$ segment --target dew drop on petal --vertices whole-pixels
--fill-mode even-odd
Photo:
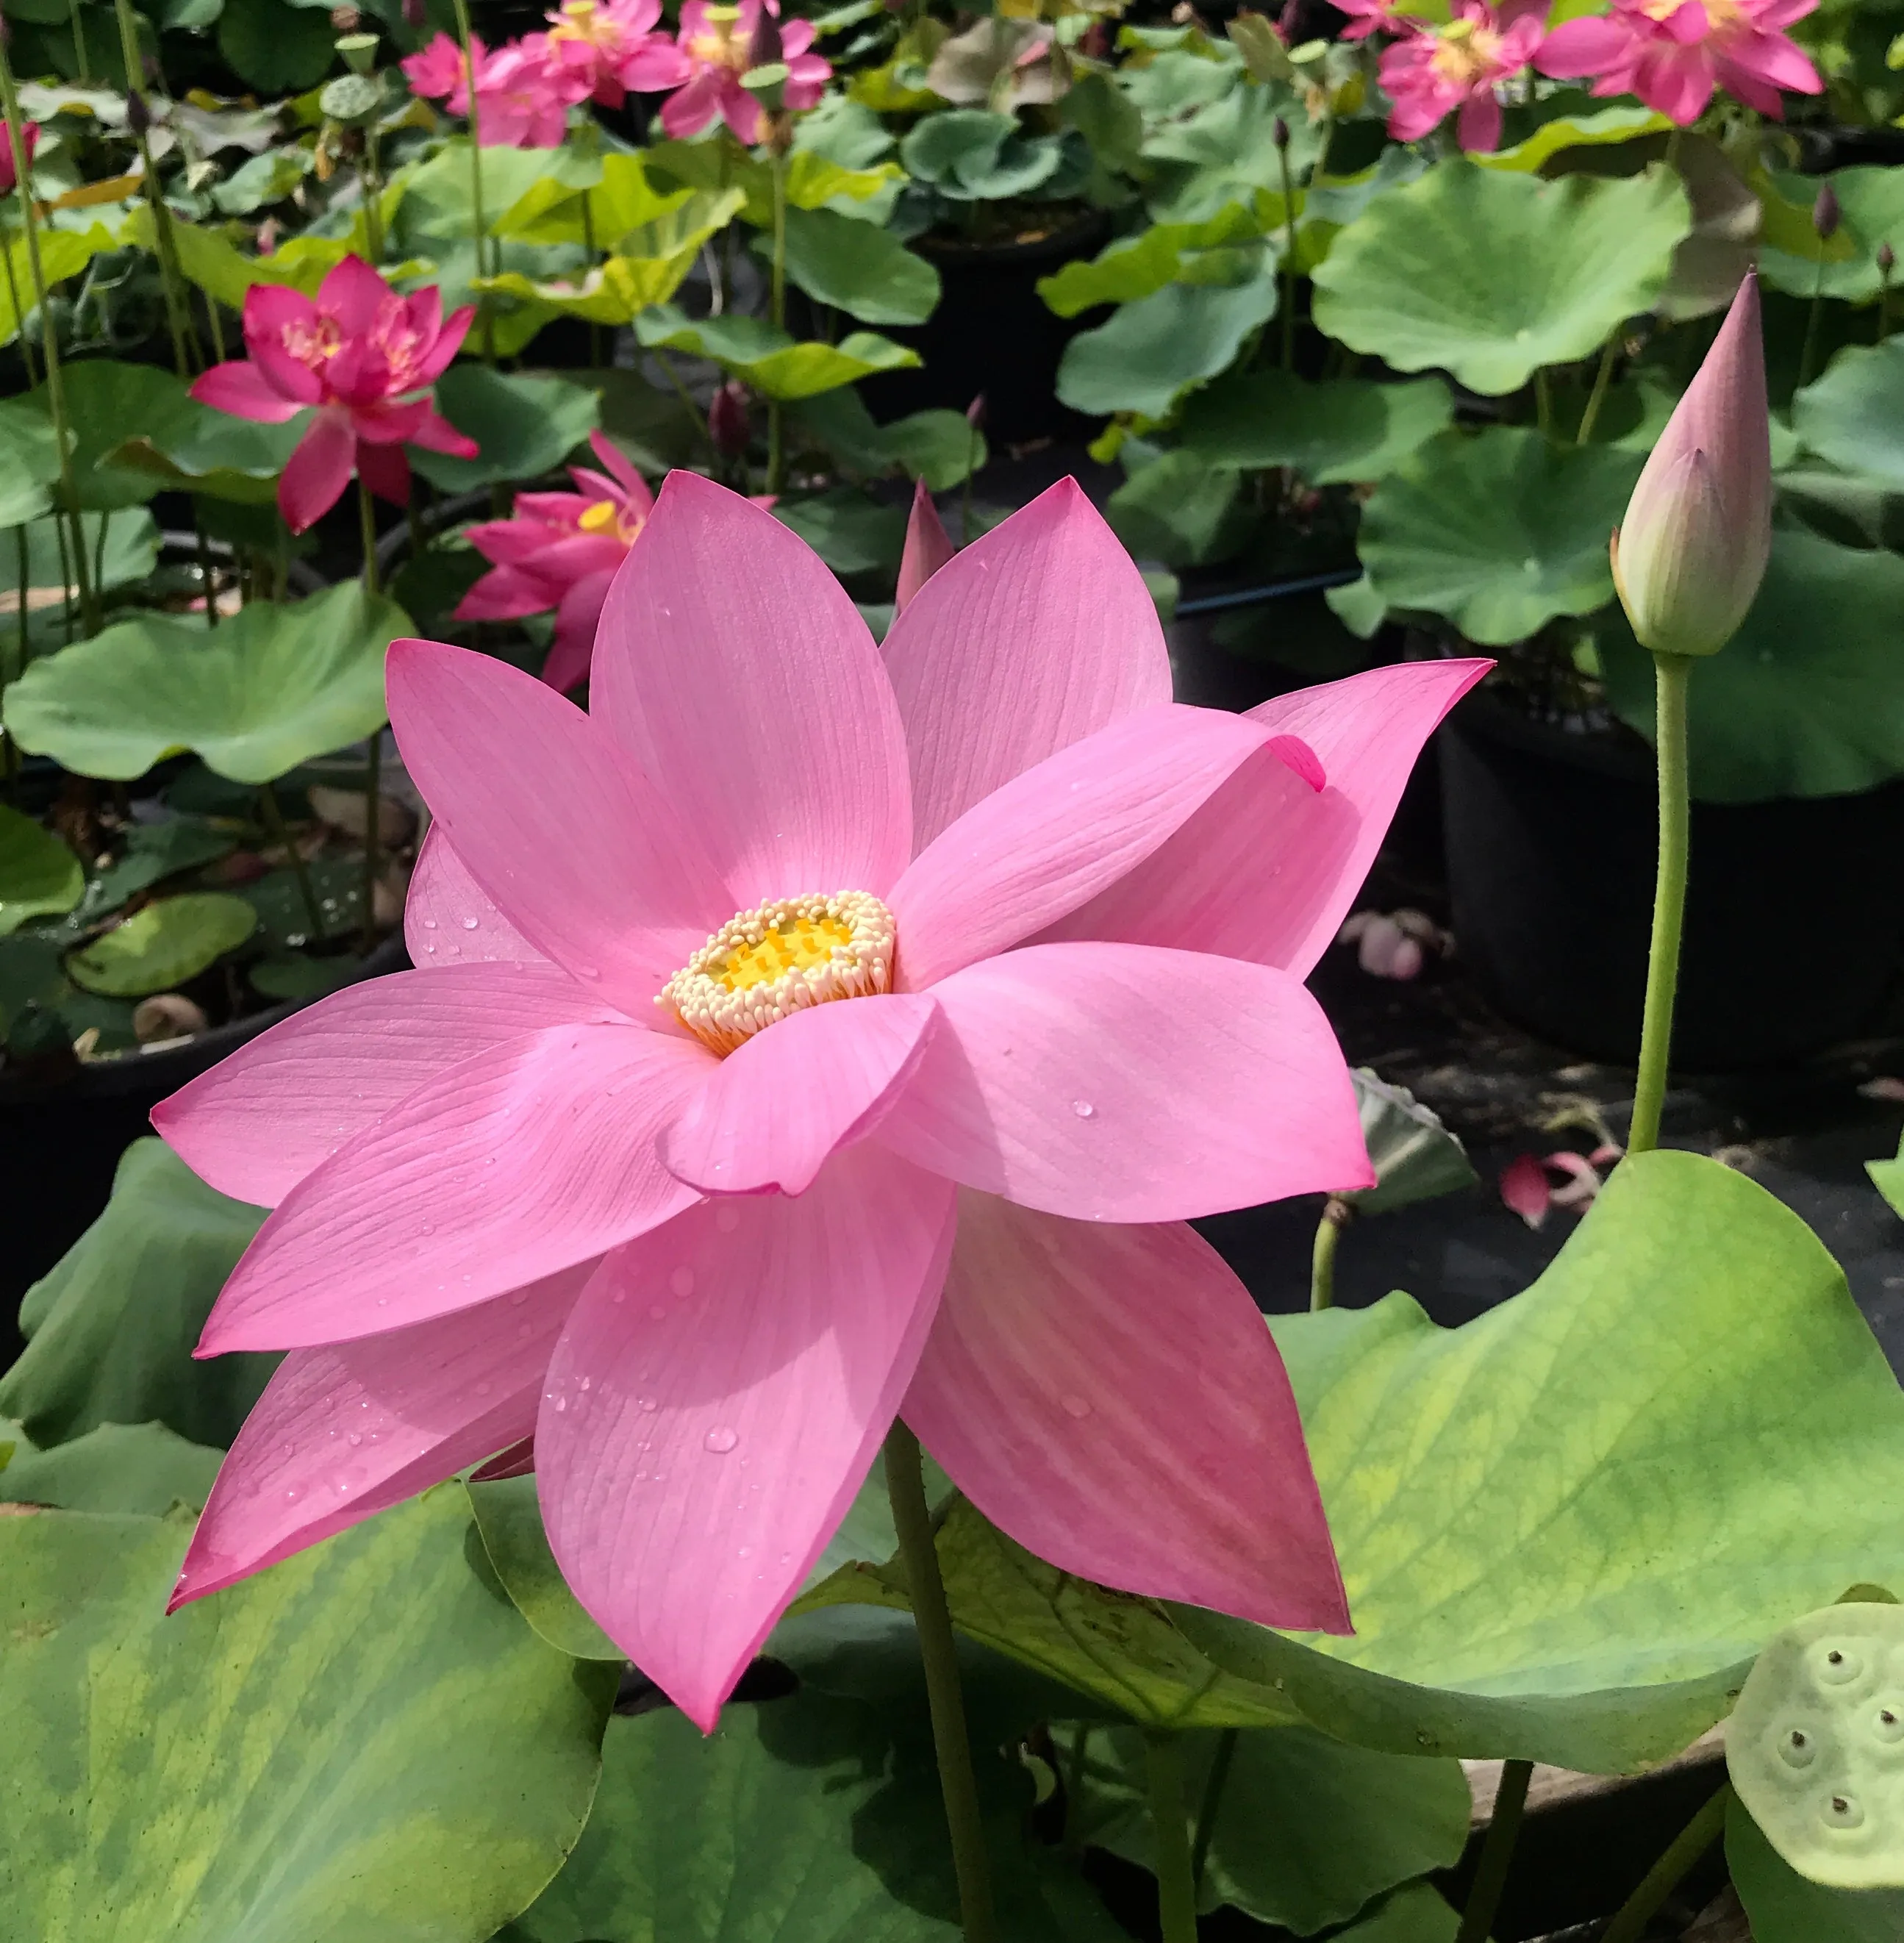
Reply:
[[[353,1431],[349,1434],[348,1442],[353,1446],[361,1446],[363,1439],[361,1432]]]
[[[1072,1102],[1073,1112],[1079,1118],[1088,1119],[1094,1116],[1096,1110],[1092,1103],[1082,1100],[1077,1100]]]
[[[1067,1414],[1074,1419],[1082,1420],[1092,1414],[1092,1405],[1086,1398],[1077,1394],[1067,1392],[1063,1395],[1061,1399],[1062,1407]]]
[[[716,1210],[715,1223],[717,1231],[723,1233],[731,1233],[737,1230],[740,1220],[739,1211],[732,1207],[723,1205]]]
[[[693,1294],[696,1285],[695,1272],[691,1267],[678,1266],[671,1272],[670,1277],[670,1288],[677,1297],[684,1298]]]
[[[735,1448],[739,1441],[738,1433],[730,1427],[720,1426],[708,1431],[704,1439],[704,1447],[709,1451],[716,1454],[726,1454]]]
[[[645,1412],[654,1412],[659,1407],[656,1399],[650,1396],[643,1396],[640,1400],[640,1407]]]
[[[462,929],[469,931],[474,931],[479,928],[479,919],[474,916],[467,916],[462,919]],[[481,91],[480,84],[478,90],[480,95]]]

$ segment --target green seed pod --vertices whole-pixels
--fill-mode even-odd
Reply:
[[[1737,1794],[1773,1847],[1792,1867],[1810,1880],[1844,1890],[1904,1886],[1904,1606],[1859,1603],[1839,1604],[1808,1616],[1771,1638],[1761,1653],[1727,1726],[1727,1765]]]

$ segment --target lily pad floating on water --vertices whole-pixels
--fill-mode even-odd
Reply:
[[[190,893],[151,903],[83,949],[67,955],[66,975],[86,990],[112,997],[132,998],[176,988],[210,967],[223,954],[247,941],[257,927],[258,915],[252,905],[241,898],[217,893]]]

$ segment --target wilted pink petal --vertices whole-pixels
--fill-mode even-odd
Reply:
[[[1152,597],[1129,555],[1073,480],[1056,485],[946,563],[895,620],[883,646],[911,756],[914,847],[923,847],[966,810],[1027,767],[1127,714],[1172,698],[1168,658]]]
[[[772,1189],[791,1196],[805,1193],[832,1152],[870,1133],[916,1066],[938,1013],[931,998],[891,993],[853,1005],[829,1004],[806,1009],[781,1022],[785,1029],[757,1033],[717,1065],[661,1138],[661,1158],[677,1177],[704,1193],[745,1195]]]
[[[548,1357],[594,1264],[588,1264],[456,1313],[355,1341],[292,1351],[274,1374],[224,1461],[186,1555],[168,1610],[290,1555],[443,1480],[532,1432]]]
[[[902,870],[912,847],[904,731],[871,634],[843,588],[814,553],[770,514],[690,473],[674,472],[666,482],[646,529],[609,591],[591,674],[591,711],[699,834],[727,885],[732,912],[769,898],[852,889],[882,895]]]
[[[369,1335],[458,1310],[588,1260],[668,1220],[698,1198],[662,1167],[653,1142],[711,1067],[711,1056],[693,1041],[628,1025],[579,1025],[544,1030],[479,1052],[420,1087],[292,1189],[241,1260],[209,1317],[198,1353],[310,1346]]]
[[[1570,1150],[1559,1150],[1548,1156],[1543,1163],[1549,1173],[1563,1174],[1568,1177],[1565,1185],[1552,1191],[1549,1199],[1554,1206],[1586,1207],[1597,1196],[1602,1183],[1589,1159]]]
[[[902,1410],[907,1420],[978,1509],[1047,1562],[1080,1576],[1147,1595],[1203,1605],[1276,1627],[1343,1632],[1350,1628],[1347,1602],[1289,1382],[1264,1320],[1242,1285],[1209,1245],[1187,1226],[1107,1226],[1066,1220],[961,1189],[958,1235],[939,1313]]]
[[[954,1191],[869,1144],[837,1156],[808,1193],[796,1199],[721,1197],[610,1257],[583,1294],[551,1361],[536,1435],[539,1490],[551,1546],[571,1587],[607,1632],[704,1730],[815,1562],[858,1488],[910,1380],[936,1306],[954,1231]]]
[[[468,963],[438,972],[412,972],[364,981],[329,996],[269,1030],[152,1110],[153,1126],[193,1171],[221,1193],[260,1206],[273,1207],[300,1180],[418,1088],[474,1054],[555,1025],[612,1023],[618,1016],[594,993],[551,965],[497,966]]]
[[[1198,953],[1111,944],[1030,946],[968,967],[932,988],[943,1014],[916,1074],[872,1137],[939,1174],[1033,1207],[1089,1221],[1151,1222],[1187,1219],[1310,1191],[1346,1191],[1373,1184],[1352,1086],[1329,1025],[1313,997],[1288,974]]]
[[[895,603],[895,613],[903,611],[932,575],[953,557],[955,550],[941,522],[930,493],[923,477],[917,482],[898,572]]]
[[[1551,1199],[1546,1174],[1540,1160],[1531,1155],[1518,1156],[1502,1171],[1498,1183],[1500,1200],[1531,1229],[1538,1229],[1544,1223]]]

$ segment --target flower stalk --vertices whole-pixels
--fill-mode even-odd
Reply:
[[[1613,1918],[1602,1935],[1602,1943],[1638,1943],[1651,1917],[1722,1833],[1734,1791],[1729,1781],[1722,1784],[1663,1852]]]
[[[96,594],[88,568],[72,456],[72,443],[54,324],[48,302],[48,290],[39,247],[38,223],[26,163],[29,154],[15,78],[4,36],[0,36],[0,113],[3,113],[9,145],[19,169],[18,188],[29,278],[40,318],[49,411],[58,444],[63,508],[70,529],[72,554],[69,585],[77,587],[82,624],[88,636],[99,631],[100,619]]]
[[[884,1461],[889,1495],[923,1662],[937,1761],[951,1840],[966,1943],[999,1943],[990,1873],[963,1705],[954,1637],[937,1557],[935,1533],[924,1489],[920,1444],[909,1427],[896,1418],[885,1441]]]
[[[1310,1301],[1310,1312],[1319,1312],[1334,1306],[1334,1264],[1340,1233],[1353,1217],[1353,1205],[1340,1196],[1331,1195],[1325,1202],[1313,1245]]]
[[[190,381],[201,361],[175,238],[152,157],[149,135],[149,118],[140,88],[144,66],[130,0],[115,0],[117,19],[127,78],[128,118],[140,158],[143,187],[151,216],[177,373],[182,380]]]
[[[1505,1763],[1476,1873],[1457,1935],[1456,1943],[1484,1943],[1491,1933],[1522,1824],[1534,1763],[1528,1760],[1509,1760]]]
[[[467,97],[467,118],[471,149],[471,186],[474,249],[478,280],[489,275],[486,246],[487,232],[484,204],[481,151],[481,109],[477,85],[478,72],[468,0],[453,0],[457,31],[463,61]],[[496,363],[493,322],[488,293],[479,290],[477,294],[477,318],[484,359],[493,367]]]
[[[380,867],[380,776],[382,729],[380,725],[367,738],[367,758],[364,797],[365,824],[361,891],[362,906],[361,949],[367,956],[376,944],[375,893]],[[362,581],[367,602],[374,600],[379,593],[373,498],[370,487],[359,477],[358,493],[363,557]]]
[[[785,313],[786,234],[788,155],[785,149],[777,142],[773,146],[771,167],[772,188],[772,248],[770,297],[772,321],[777,328],[784,329]],[[766,491],[776,496],[785,491],[784,408],[778,398],[769,398],[769,453]]]
[[[1687,656],[1655,652],[1656,729],[1659,806],[1658,867],[1635,1103],[1627,1147],[1630,1154],[1657,1148],[1667,1080],[1689,855],[1690,809],[1686,705],[1693,660]]]
[[[1178,1736],[1171,1730],[1155,1730],[1146,1734],[1147,1779],[1156,1858],[1161,1943],[1197,1943],[1196,1894],[1192,1843],[1185,1807],[1181,1745]]]

